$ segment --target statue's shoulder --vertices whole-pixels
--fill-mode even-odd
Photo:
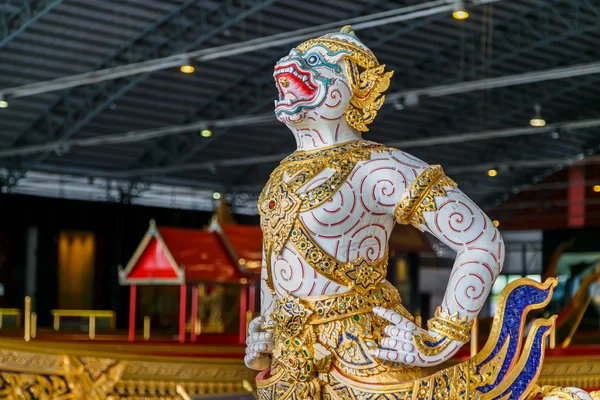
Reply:
[[[396,168],[403,171],[410,172],[410,176],[416,177],[422,171],[429,167],[429,164],[407,152],[399,149],[381,144],[376,144],[376,154],[373,154],[372,159],[377,159],[386,164],[386,166]]]

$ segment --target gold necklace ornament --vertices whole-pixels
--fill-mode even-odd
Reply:
[[[273,172],[268,183],[259,197],[258,205],[263,233],[268,275],[267,284],[274,291],[271,273],[271,254],[280,255],[287,241],[291,241],[294,246],[311,266],[322,275],[335,282],[349,287],[364,294],[386,277],[387,256],[372,264],[363,259],[347,263],[342,263],[324,251],[316,244],[299,218],[299,213],[311,210],[323,204],[333,196],[344,183],[358,162],[370,160],[372,154],[390,151],[388,147],[368,141],[356,140],[327,148],[310,151],[298,151],[285,158]],[[306,191],[298,192],[316,176],[325,169],[333,169],[334,173],[322,183]]]

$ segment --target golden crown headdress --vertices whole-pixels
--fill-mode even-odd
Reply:
[[[344,58],[353,96],[346,110],[345,117],[350,126],[362,132],[369,131],[367,125],[372,123],[385,100],[383,93],[388,89],[393,71],[385,72],[385,65],[380,65],[377,59],[371,51],[362,46],[349,25],[340,30],[341,35],[327,35],[306,41],[298,46],[297,50],[302,53],[314,45],[320,44],[332,52],[345,51],[350,52]],[[343,35],[349,35],[348,39],[343,38]]]

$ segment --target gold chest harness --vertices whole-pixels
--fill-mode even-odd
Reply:
[[[338,146],[314,151],[296,152],[284,159],[274,171],[259,198],[258,205],[264,239],[267,270],[268,271],[267,284],[274,291],[271,268],[271,254],[280,255],[286,243],[290,242],[306,262],[319,273],[335,283],[346,286],[362,294],[366,294],[385,278],[388,258],[387,253],[377,261],[370,262],[362,258],[346,263],[341,262],[326,252],[316,243],[299,217],[300,213],[314,209],[329,200],[345,182],[357,163],[371,159],[371,154],[389,152],[390,148],[368,141],[358,140]],[[326,168],[336,171],[321,184],[301,193],[296,193]],[[284,182],[284,175],[290,178],[288,182]]]

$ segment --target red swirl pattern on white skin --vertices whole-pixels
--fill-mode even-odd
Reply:
[[[435,198],[437,211],[424,211],[425,224],[421,228],[431,234],[458,253],[447,287],[442,305],[443,315],[458,313],[459,317],[467,316],[470,321],[477,316],[489,294],[496,278],[501,271],[504,258],[504,245],[500,234],[486,215],[463,193],[458,189],[447,188],[446,196]],[[438,364],[450,358],[463,344],[456,340],[437,356],[428,356],[421,354],[415,346],[408,346],[412,342],[412,336],[422,330],[403,323],[396,324],[390,318],[392,311],[378,308],[374,313],[391,322],[393,329],[385,330],[389,338],[382,341],[382,348],[373,350],[373,356],[392,361],[399,360],[410,365],[425,366]],[[413,157],[401,152],[392,152],[392,159],[402,165],[421,166],[420,162]],[[378,206],[392,213],[392,207],[384,205],[391,200],[382,196]],[[438,335],[433,332],[429,332],[434,338]],[[402,193],[396,194],[398,201]],[[411,176],[410,183],[415,179]],[[411,339],[405,339],[408,334]]]
[[[384,256],[390,234],[394,224],[393,215],[396,205],[405,191],[427,165],[421,161],[401,151],[392,151],[388,153],[374,153],[369,161],[358,163],[346,182],[330,200],[315,209],[301,213],[300,217],[318,245],[342,262],[352,261],[362,257],[372,262]],[[472,319],[478,314],[490,291],[494,281],[501,269],[504,256],[504,249],[501,236],[491,222],[479,208],[458,189],[447,190],[447,196],[436,198],[437,211],[424,213],[426,223],[422,228],[456,251],[457,257],[442,306],[443,311]],[[278,257],[272,257],[272,273],[277,296],[287,292],[300,297],[337,293],[348,289],[332,282],[314,271],[289,244]],[[382,343],[382,348],[373,350],[372,356],[418,366],[426,366],[438,364],[450,358],[463,344],[455,341],[437,356],[426,356],[419,353],[411,338],[422,329],[402,321],[386,331],[390,338]],[[333,171],[324,171],[305,186],[304,190],[320,184],[328,178]],[[386,319],[396,314],[389,310],[379,309],[374,313]],[[271,304],[272,299],[262,301],[269,311],[267,303]]]
[[[419,174],[415,164],[416,160],[394,153],[374,153],[371,160],[357,163],[347,180],[329,200],[317,208],[300,214],[300,218],[315,242],[325,251],[343,263],[363,258],[369,261],[375,261],[385,256],[390,234],[394,226],[393,211],[398,198],[406,189],[408,182]],[[277,292],[284,290],[300,297],[338,293],[349,289],[333,282],[313,271],[307,262],[299,263],[300,255],[290,246],[286,246],[281,255],[272,262],[274,284]],[[321,184],[335,172],[332,170],[324,170],[298,192],[303,192]],[[399,157],[407,162],[394,161]],[[386,208],[392,209],[390,214]]]
[[[394,224],[394,210],[404,192],[428,165],[401,150],[372,154],[371,159],[357,164],[347,180],[327,202],[312,210],[301,213],[300,217],[319,246],[341,262],[353,261],[361,257],[373,261],[384,256],[390,234]],[[489,220],[460,190],[452,190],[444,197],[436,198],[437,211],[424,213],[426,224],[421,227],[458,252],[442,306],[445,312],[468,316],[470,320],[478,313],[502,267],[504,248],[501,237]],[[319,50],[318,46],[307,50],[320,52],[320,56],[330,64],[336,64],[341,68],[331,68],[325,65],[315,66],[311,73],[319,76],[327,85],[319,84],[311,107],[301,107],[293,113],[278,113],[277,118],[289,128],[295,136],[298,150],[311,150],[362,138],[360,134],[346,122],[346,111],[353,95],[342,54],[331,55]],[[262,291],[262,312],[266,323],[273,306],[273,294],[266,286],[266,268],[271,268],[276,295],[288,292],[299,297],[337,293],[349,290],[320,275],[288,244],[279,255],[271,255],[271,265],[264,267]],[[434,365],[446,360],[463,345],[459,342],[453,343],[436,357],[426,357],[418,352],[412,342],[412,337],[421,330],[390,310],[377,309],[373,312],[393,323],[386,331],[390,338],[384,342],[387,347],[373,350],[373,356],[414,365]],[[269,346],[268,339],[263,335],[250,335],[245,363],[251,368],[258,369],[265,368]],[[298,57],[306,57],[294,49],[277,63],[281,66],[296,59],[296,65],[304,64]],[[290,95],[290,91],[281,90],[285,100],[289,106],[283,107],[289,112],[299,98]],[[325,180],[333,171],[325,171],[307,185],[316,185]],[[252,323],[253,333],[258,333],[258,324]]]

